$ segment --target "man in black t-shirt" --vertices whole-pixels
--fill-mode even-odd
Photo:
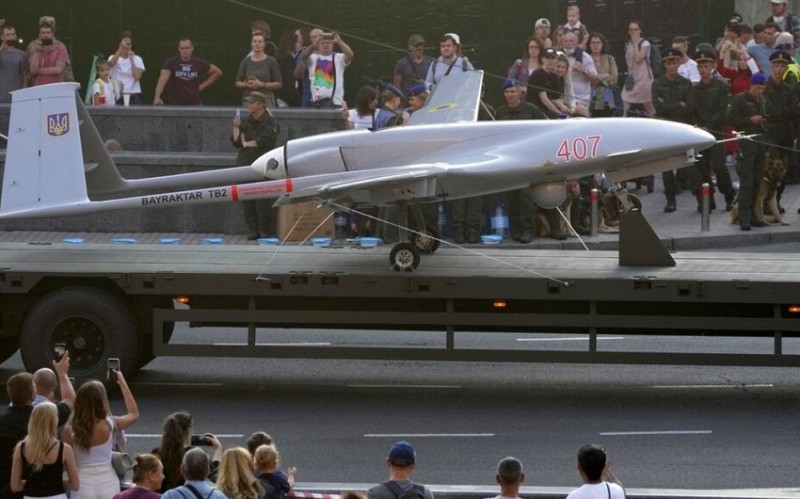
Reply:
[[[162,94],[167,84],[170,83],[170,95],[169,104],[174,105],[201,105],[200,95],[203,90],[217,81],[222,75],[221,70],[216,66],[193,56],[194,47],[192,41],[187,38],[179,41],[178,47],[179,55],[168,58],[162,66],[154,95],[154,105],[163,105]]]

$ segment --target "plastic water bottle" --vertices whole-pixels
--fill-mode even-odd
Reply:
[[[440,202],[438,206],[437,224],[437,228],[439,233],[439,237],[441,238],[446,236],[447,226],[447,217],[445,211],[444,202]]]
[[[491,219],[491,228],[494,234],[502,236],[504,238],[508,238],[509,234],[509,220],[504,205],[502,201],[498,201],[495,207],[494,214]]]
[[[347,229],[348,227],[348,216],[347,212],[336,212],[334,215],[335,235],[335,239],[340,240],[346,240],[348,233]]]

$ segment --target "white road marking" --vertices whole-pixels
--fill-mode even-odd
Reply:
[[[586,336],[587,337],[578,337],[556,338],[517,338],[516,341],[521,342],[545,342],[568,341],[588,341],[590,337]],[[623,340],[625,337],[611,336],[601,336],[596,338],[599,340]]]
[[[270,342],[264,343],[256,343],[255,346],[331,346],[331,342],[288,342],[284,343]],[[246,342],[238,343],[216,342],[212,344],[215,346],[247,346]]]
[[[192,382],[130,382],[129,385],[144,385],[167,386],[200,386],[204,387],[209,386],[223,386],[223,383],[214,383]]]
[[[697,385],[656,385],[652,388],[659,389],[691,389],[714,388],[771,388],[775,386],[772,384],[729,384],[703,385],[699,384]]]
[[[426,389],[458,389],[463,388],[459,385],[408,385],[386,384],[350,384],[352,385],[345,385],[350,388],[403,388]]]
[[[125,433],[126,438],[160,438],[163,436],[160,434],[135,434]],[[214,434],[218,438],[242,438],[246,435],[242,434]]]
[[[666,430],[664,431],[642,431],[620,432],[601,432],[600,436],[631,436],[654,435],[686,435],[709,434],[714,433],[710,430]]]
[[[495,433],[437,433],[401,434],[365,434],[364,438],[436,438],[440,437],[449,438],[473,438],[478,437],[482,438],[489,437],[494,437]]]

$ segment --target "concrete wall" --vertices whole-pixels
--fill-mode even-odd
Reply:
[[[90,113],[103,139],[117,139],[121,144],[124,152],[113,155],[123,177],[136,178],[180,173],[236,165],[236,153],[229,140],[235,108],[219,107],[144,107],[91,108]],[[101,213],[97,215],[0,222],[0,230],[28,230],[92,232],[161,232],[173,233],[191,232],[243,234],[245,229],[240,205],[234,203],[223,205],[144,209]],[[339,110],[278,109],[273,113],[281,126],[279,145],[291,139],[342,129],[343,124]],[[0,105],[0,133],[7,134],[10,109],[9,105]],[[5,144],[0,140],[0,161],[4,166]]]

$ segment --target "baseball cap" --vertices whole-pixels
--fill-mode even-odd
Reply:
[[[260,102],[264,104],[266,103],[267,99],[266,95],[260,92],[254,91],[250,93],[244,99],[245,101],[250,102]]]
[[[447,33],[443,36],[443,40],[445,38],[451,38],[454,42],[456,45],[460,45],[460,38],[458,34],[454,33]]]
[[[776,4],[782,4],[787,3],[787,0],[771,0],[771,3]]]
[[[409,37],[408,41],[408,45],[414,45],[425,44],[425,41],[422,35],[416,34],[414,34]]]
[[[544,18],[539,18],[535,23],[535,29],[543,26],[546,27],[550,27],[551,25],[550,21],[548,19]]]
[[[767,81],[767,77],[764,73],[760,72],[753,75],[750,80],[751,85],[765,85],[766,81]]]
[[[550,47],[552,48],[547,48],[542,54],[543,59],[544,58],[548,58],[550,59],[558,57],[558,53],[554,48]]]
[[[401,441],[394,444],[389,451],[389,463],[394,466],[404,467],[409,466],[415,463],[416,454],[414,448],[407,442]]]

